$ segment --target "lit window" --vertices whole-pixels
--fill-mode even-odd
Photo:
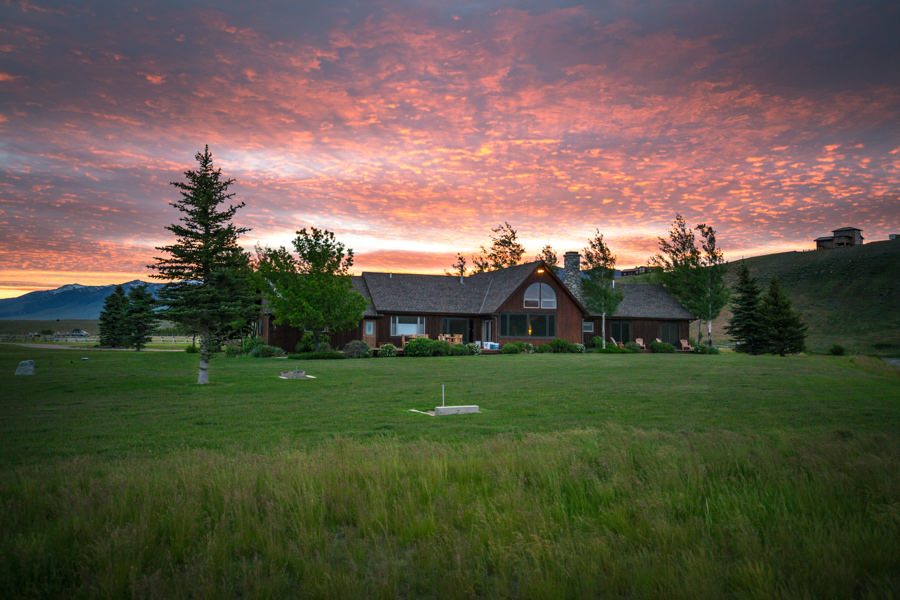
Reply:
[[[524,296],[524,308],[556,309],[556,295],[550,284],[539,282],[534,282],[526,290]]]
[[[503,337],[555,337],[555,315],[551,314],[516,314],[504,313],[500,315],[500,335]]]

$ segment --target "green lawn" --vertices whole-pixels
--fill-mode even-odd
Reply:
[[[196,386],[196,354],[36,350],[0,344],[0,592],[3,596],[482,597],[886,597],[900,592],[900,379],[895,369],[867,358],[668,355],[536,355],[325,361],[300,364],[317,380],[279,380],[278,371],[299,366],[295,360],[216,358],[209,386]],[[479,404],[481,414],[438,418],[412,413],[439,405],[443,383],[449,404]],[[36,360],[35,377],[12,376],[21,359]]]

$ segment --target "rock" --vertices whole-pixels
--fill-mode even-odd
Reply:
[[[15,372],[15,375],[34,375],[34,360],[24,360],[19,363]]]

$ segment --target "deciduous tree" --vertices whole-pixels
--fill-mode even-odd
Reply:
[[[543,260],[547,264],[552,267],[556,267],[558,264],[558,258],[556,253],[549,244],[544,246],[540,252],[535,258],[538,260]]]
[[[712,227],[705,224],[699,224],[694,229],[700,232],[702,255],[700,259],[700,267],[696,275],[696,295],[692,302],[692,310],[700,319],[707,321],[708,345],[712,346],[711,332],[712,322],[719,314],[729,298],[729,289],[725,282],[725,276],[727,269],[722,251],[717,247],[715,233]],[[698,331],[698,344],[702,336]]]
[[[601,330],[602,348],[606,349],[606,338],[605,321],[607,313],[613,314],[623,298],[623,292],[614,287],[614,278],[616,258],[605,243],[602,235],[597,229],[594,236],[589,241],[589,246],[583,249],[582,265],[585,269],[585,276],[581,281],[582,296],[586,306],[590,311],[601,314]]]
[[[220,208],[235,196],[227,191],[235,180],[222,178],[221,169],[214,168],[212,156],[208,147],[195,155],[199,168],[184,171],[185,182],[171,182],[180,192],[181,197],[171,204],[182,213],[179,222],[166,227],[177,238],[173,244],[156,248],[165,256],[155,257],[156,263],[149,267],[159,272],[154,277],[170,281],[159,292],[159,300],[165,307],[163,316],[200,336],[200,361],[198,373],[198,384],[209,383],[209,363],[211,354],[222,340],[257,317],[258,312],[249,256],[238,244],[238,237],[250,230],[233,224],[234,213],[244,206],[243,202]]]
[[[708,324],[708,342],[711,346],[711,321],[718,315],[728,298],[728,289],[724,282],[726,268],[723,255],[717,245],[714,228],[705,224],[699,224],[693,230],[689,229],[682,215],[677,214],[668,238],[658,237],[659,253],[650,258],[650,263],[659,268],[658,275],[659,280],[667,290],[698,318],[698,343],[702,336],[702,321],[706,320]],[[699,232],[701,242],[698,248],[694,231]]]
[[[275,322],[313,331],[314,345],[318,349],[320,332],[326,329],[336,332],[356,326],[362,318],[367,302],[364,297],[353,289],[348,269],[353,265],[353,251],[335,240],[334,234],[329,231],[312,228],[299,230],[293,244],[296,256],[283,247],[272,249],[257,247],[257,269],[262,280],[261,287],[272,309]]]
[[[492,229],[491,237],[492,243],[489,250],[482,246],[480,255],[473,257],[474,271],[478,273],[518,265],[524,253],[524,248],[517,240],[517,233],[507,221]]]

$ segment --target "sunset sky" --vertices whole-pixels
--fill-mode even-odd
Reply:
[[[621,268],[645,263],[679,211],[692,226],[703,221],[714,226],[727,259],[814,247],[813,239],[841,226],[860,227],[868,243],[900,232],[900,1],[622,1],[575,3],[557,1],[201,2],[6,2],[0,8],[0,298],[72,283],[94,285],[148,278],[156,247],[172,241],[164,227],[178,219],[173,186],[206,143],[244,206],[235,221],[251,229],[243,245],[287,245],[301,227],[326,228],[357,253],[354,270],[444,272],[458,250],[470,255],[489,242],[490,228],[506,220],[516,229],[530,259],[547,243],[560,253],[583,248],[596,228],[604,234]]]

